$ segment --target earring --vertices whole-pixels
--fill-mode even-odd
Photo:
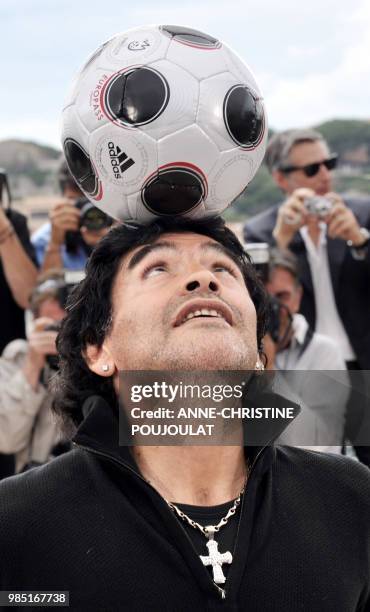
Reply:
[[[264,371],[265,368],[264,367],[263,363],[258,360],[255,365],[255,370],[260,371]]]
[[[108,372],[109,370],[110,369],[108,364],[103,364],[101,369],[102,369],[103,372]]]

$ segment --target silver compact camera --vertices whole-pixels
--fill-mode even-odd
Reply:
[[[304,205],[308,213],[308,214],[317,216],[321,218],[325,217],[331,209],[333,205],[331,201],[324,197],[320,196],[313,196],[304,200]]]

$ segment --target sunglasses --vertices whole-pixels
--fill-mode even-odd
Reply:
[[[293,172],[298,170],[302,170],[307,177],[313,177],[319,172],[321,165],[324,165],[328,170],[332,170],[336,167],[338,159],[338,154],[334,154],[325,160],[318,162],[313,163],[303,166],[287,166],[280,169],[282,173],[288,173]]]

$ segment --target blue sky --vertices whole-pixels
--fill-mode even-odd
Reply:
[[[293,0],[178,0],[157,1],[150,0],[53,0],[0,0],[0,23],[1,107],[0,139],[16,137],[59,146],[59,120],[62,103],[74,74],[93,50],[102,42],[116,33],[142,24],[169,23],[186,25],[205,31],[224,41],[241,55],[252,68],[263,91],[271,126],[278,129],[303,125],[307,126],[332,117],[357,118],[370,118],[370,2],[363,0],[348,2],[333,0],[310,0],[304,3]]]

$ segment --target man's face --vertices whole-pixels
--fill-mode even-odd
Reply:
[[[79,230],[84,241],[88,246],[95,247],[102,238],[110,231],[111,227],[106,227],[99,230],[90,230],[83,226]]]
[[[59,300],[52,298],[47,298],[39,304],[38,313],[38,317],[46,317],[54,320],[55,321],[61,321],[65,316],[65,311],[60,305]]]
[[[273,270],[266,287],[268,293],[276,298],[288,309],[291,314],[297,313],[299,309],[301,300],[302,292],[301,286],[297,284],[292,274],[284,268],[277,267]],[[283,338],[290,322],[288,313],[286,309],[283,307],[280,311],[280,323],[279,336]]]
[[[80,233],[85,244],[91,247],[95,247],[104,236],[110,231],[111,227],[105,227],[99,230],[91,230],[83,226],[80,229]],[[85,197],[84,193],[76,186],[70,185],[68,182],[63,189],[63,196],[70,199],[74,203],[78,200]]]
[[[324,195],[332,190],[332,173],[321,163],[318,173],[311,177],[307,177],[302,169],[286,173],[278,172],[279,178],[279,185],[288,195],[298,188],[308,188],[313,190],[319,195]],[[326,160],[331,155],[327,146],[323,141],[310,142],[300,143],[292,147],[287,165],[300,167]]]
[[[136,248],[124,257],[114,282],[112,295],[113,325],[104,343],[118,370],[153,369],[173,370],[254,369],[257,357],[256,322],[256,311],[245,284],[241,271],[219,243],[205,236],[192,233],[169,233],[161,236],[153,245]]]

